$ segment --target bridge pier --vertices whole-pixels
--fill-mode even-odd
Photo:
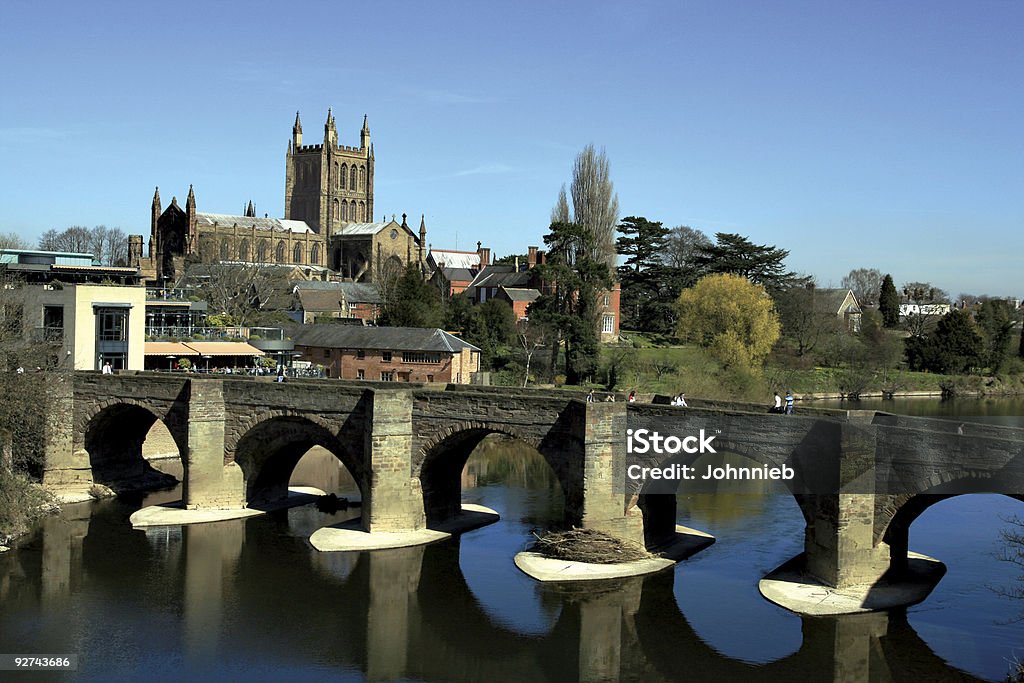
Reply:
[[[427,526],[420,480],[412,476],[412,454],[413,432],[412,416],[413,396],[410,390],[377,390],[372,391],[372,401],[365,434],[365,451],[368,456],[367,479],[362,511],[362,526],[366,532],[396,532],[419,531]]]
[[[194,379],[190,382],[188,430],[188,451],[185,460],[183,484],[183,499],[186,509],[243,509],[246,505],[245,484],[242,469],[235,463],[225,464],[226,410],[222,380],[205,379]]]
[[[58,377],[49,388],[50,394],[50,403],[43,447],[44,459],[43,485],[52,491],[69,488],[79,488],[85,490],[94,482],[89,455],[85,448],[82,430],[75,430],[75,418],[73,388],[73,380],[69,377]]]
[[[638,507],[626,508],[627,499],[625,478],[626,454],[627,403],[586,403],[582,427],[584,448],[582,480],[583,499],[582,504],[582,527],[598,530],[644,546],[644,531],[642,515]]]

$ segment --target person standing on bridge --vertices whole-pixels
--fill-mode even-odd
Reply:
[[[779,414],[783,413],[782,403],[782,399],[777,390],[774,393],[774,405],[771,412]]]
[[[794,408],[794,397],[792,391],[787,391],[785,399],[785,414],[789,415],[793,414]]]
[[[112,375],[112,367],[109,360],[104,363],[102,367],[102,375]]]

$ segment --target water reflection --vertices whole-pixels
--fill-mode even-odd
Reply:
[[[562,491],[546,462],[534,463],[517,446],[504,451],[498,443],[471,457],[464,478],[464,498],[501,510],[499,524],[432,546],[365,553],[317,553],[305,540],[313,530],[359,513],[350,510],[333,517],[306,506],[261,517],[180,528],[131,529],[126,520],[134,509],[175,492],[75,507],[43,522],[35,536],[17,550],[0,556],[0,651],[78,652],[84,679],[169,680],[241,679],[310,680],[580,681],[771,680],[963,680],[968,677],[939,658],[915,631],[919,615],[948,628],[951,620],[945,602],[900,612],[837,618],[800,618],[759,598],[756,580],[801,548],[803,522],[793,497],[765,482],[742,482],[743,490],[680,491],[679,520],[715,533],[719,543],[674,570],[645,578],[571,586],[537,584],[515,569],[510,558],[529,541],[531,529],[562,520]],[[956,664],[1000,677],[1004,667],[981,667],[970,655]],[[927,530],[929,515],[942,522],[948,502],[929,511],[914,528]],[[973,640],[986,630],[980,622],[969,624]],[[950,601],[971,612],[972,605],[953,595]]]

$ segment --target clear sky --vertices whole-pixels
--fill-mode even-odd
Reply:
[[[363,115],[367,113],[376,150],[376,215],[426,214],[429,241],[436,247],[472,249],[478,239],[500,256],[540,243],[560,185],[569,180],[572,157],[589,142],[606,149],[623,216],[640,215],[666,223],[741,234],[791,250],[790,267],[835,285],[853,267],[877,267],[897,281],[927,280],[949,291],[1020,296],[1024,229],[1024,2],[974,0],[910,2],[373,2],[54,2],[5,0],[0,7],[0,229],[33,238],[47,228],[104,224],[149,237],[149,203],[157,184],[165,203],[194,184],[200,211],[239,213],[250,198],[261,215],[283,216],[284,158],[296,109],[302,112],[305,142],[319,140],[328,105],[334,108],[341,144],[357,144]]]

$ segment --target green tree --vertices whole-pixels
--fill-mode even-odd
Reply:
[[[502,369],[495,367],[495,360],[501,351],[507,351],[510,346],[516,343],[516,317],[509,303],[499,299],[490,299],[475,308],[474,314],[470,317],[464,330],[463,339],[481,348],[481,362],[490,369]]]
[[[911,369],[953,374],[962,374],[980,366],[982,362],[983,340],[975,324],[965,312],[959,309],[955,309],[938,321],[933,331],[923,336],[911,337],[906,340],[907,359]]]
[[[600,292],[612,286],[611,268],[595,246],[592,231],[576,223],[553,223],[544,239],[548,249],[547,263],[536,268],[541,279],[554,285],[554,292],[540,297],[530,308],[532,317],[534,310],[541,318],[541,322],[560,330],[565,349],[567,383],[575,385],[583,383],[593,376],[597,367],[599,352],[597,299]]]
[[[753,371],[758,370],[780,335],[780,323],[773,304],[764,287],[753,283],[740,274],[721,273],[704,277],[693,288],[682,291],[677,302],[678,314],[677,335],[684,340],[696,343],[706,348],[728,368],[735,367]]]
[[[894,328],[898,326],[899,322],[899,312],[900,304],[899,295],[890,274],[886,274],[882,280],[878,299],[879,303],[879,311],[882,316],[884,327],[889,328]]]
[[[793,286],[806,285],[810,280],[785,269],[784,262],[790,251],[771,246],[754,244],[749,239],[738,234],[726,233],[716,233],[716,243],[701,248],[694,257],[694,264],[704,275],[726,273],[740,276],[770,291],[779,291]]]
[[[617,239],[616,246],[619,254],[625,257],[625,262],[617,269],[621,287],[620,309],[624,326],[630,329],[662,331],[660,324],[665,318],[665,312],[679,292],[672,292],[666,287],[668,269],[661,263],[666,246],[668,231],[660,222],[648,221],[645,217],[631,217],[624,218],[617,229],[622,236]]]
[[[975,314],[975,320],[984,338],[984,346],[981,354],[982,362],[994,373],[998,371],[1005,361],[1010,350],[1011,339],[1015,323],[1013,313],[1008,303],[1001,299],[985,299],[980,305]]]
[[[437,328],[443,325],[445,319],[439,289],[425,281],[417,264],[410,263],[402,274],[389,289],[384,302],[379,323],[384,326]]]

